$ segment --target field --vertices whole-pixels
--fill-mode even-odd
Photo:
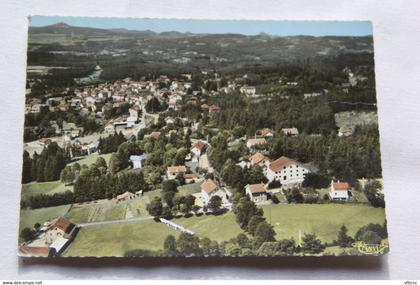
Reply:
[[[368,125],[377,124],[378,122],[377,113],[375,112],[358,112],[354,111],[352,112],[344,112],[336,113],[334,116],[337,127],[354,127],[358,125]]]
[[[78,205],[72,208],[68,214],[68,218],[74,223],[84,223],[105,221],[114,220],[120,220],[126,218],[127,207],[127,203],[121,203],[117,204],[113,201],[102,201],[98,203],[91,203],[87,205]]]
[[[182,196],[198,193],[201,191],[200,185],[204,182],[202,181],[194,183],[191,184],[188,184],[181,186],[178,187],[178,194]]]
[[[50,207],[46,208],[34,209],[24,209],[20,211],[20,230],[26,227],[33,228],[34,224],[38,223],[42,224],[47,221],[63,215],[67,212],[71,205],[64,205],[62,206]]]
[[[180,233],[163,224],[152,221],[134,222],[133,223],[108,225],[99,227],[86,228],[82,228],[73,242],[63,254],[63,256],[93,256],[97,257],[106,256],[123,256],[126,251],[138,249],[151,250],[161,250],[165,239],[169,233],[177,237]]]
[[[53,181],[49,182],[33,182],[25,184],[22,185],[21,198],[23,200],[25,200],[33,196],[41,194],[51,194],[63,192],[67,190],[72,190],[72,186],[66,186],[60,181]]]
[[[134,217],[143,217],[150,216],[147,211],[146,209],[146,205],[155,197],[161,197],[161,190],[155,190],[153,191],[145,192],[141,198],[129,201],[128,206],[133,214]]]
[[[277,234],[276,239],[280,239],[293,237],[297,242],[299,237],[299,232],[306,233],[314,233],[324,242],[331,242],[337,238],[337,234],[340,228],[344,224],[348,229],[348,234],[353,236],[360,227],[370,223],[376,223],[383,224],[385,220],[385,212],[383,208],[374,208],[368,205],[348,204],[284,204],[262,206],[264,210],[264,214],[267,219],[274,227]]]
[[[199,238],[207,237],[212,240],[215,240],[219,242],[223,241],[227,241],[232,238],[243,232],[236,221],[234,213],[227,213],[227,214],[216,216],[211,215],[196,216],[185,218],[173,219],[172,221],[183,226],[188,229],[193,231]]]
[[[91,154],[79,160],[68,163],[68,165],[71,165],[77,162],[78,163],[81,165],[85,164],[85,165],[89,166],[94,163],[95,163],[97,158],[99,157],[103,157],[107,163],[107,165],[109,165],[109,161],[112,154],[113,153],[103,154],[101,155],[96,152],[96,153]]]

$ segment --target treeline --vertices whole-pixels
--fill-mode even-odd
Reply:
[[[90,168],[83,171],[82,170],[74,185],[74,199],[76,203],[101,199],[109,199],[114,198],[118,195],[127,191],[134,193],[141,190],[146,191],[150,190],[148,184],[144,181],[143,173],[139,172],[124,171],[116,174],[112,174],[103,169],[102,166],[98,167],[95,163]]]
[[[269,155],[272,159],[276,159],[281,156],[286,156],[302,162],[314,162],[319,166],[322,173],[328,176],[354,183],[357,178],[374,178],[381,177],[381,163],[379,143],[379,132],[376,125],[357,128],[354,135],[345,138],[337,136],[333,134],[327,137],[302,135],[292,138],[280,135],[268,142]]]
[[[140,249],[127,251],[124,256],[127,257],[152,256],[164,256],[168,257],[181,256],[228,256],[232,257],[243,256],[282,256],[305,255],[317,255],[324,251],[327,245],[319,240],[315,234],[305,234],[302,236],[301,243],[297,244],[293,238],[267,241],[261,243],[261,241],[242,233],[228,241],[218,242],[205,237],[203,238],[185,233],[181,233],[176,239],[174,235],[168,235],[164,241],[162,250],[155,251]],[[380,244],[387,236],[386,225],[373,224],[369,224],[360,228],[357,232],[354,237],[349,236],[347,228],[344,225],[338,230],[337,239],[327,246],[338,246],[342,249],[337,255],[356,254],[361,254],[353,246],[354,241],[361,241],[367,244]]]
[[[100,153],[105,154],[113,152],[116,152],[118,148],[122,143],[126,141],[125,137],[124,136],[121,132],[119,132],[104,138],[100,137],[99,139],[99,143],[98,148],[100,152]]]
[[[49,207],[57,206],[62,205],[66,205],[74,203],[75,201],[73,192],[69,190],[66,191],[62,193],[56,193],[51,195],[41,194],[33,196],[26,200],[22,200],[21,203],[21,208],[29,208],[33,209]]]
[[[31,158],[28,152],[24,150],[23,156],[22,183],[27,183],[33,181],[41,182],[58,180],[60,177],[60,173],[67,163],[68,159],[63,149],[59,147],[57,143],[53,142],[44,148],[40,155],[35,152]]]

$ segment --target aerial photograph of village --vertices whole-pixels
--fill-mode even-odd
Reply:
[[[381,255],[389,252],[381,162],[375,81],[373,36],[371,22],[246,21],[93,18],[33,16],[29,19],[23,143],[22,175],[18,255],[24,257],[70,257],[281,256],[320,256]]]

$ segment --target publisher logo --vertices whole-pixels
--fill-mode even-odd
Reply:
[[[382,244],[368,244],[362,241],[359,241],[352,244],[352,246],[358,250],[360,252],[367,255],[379,255],[384,253],[386,248],[386,245]]]

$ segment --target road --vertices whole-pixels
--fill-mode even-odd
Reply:
[[[78,224],[78,226],[82,228],[87,227],[91,227],[108,225],[117,224],[122,224],[136,222],[140,222],[144,221],[151,220],[155,217],[150,216],[149,217],[135,218],[126,219],[118,220],[106,221],[98,222],[86,223]]]

